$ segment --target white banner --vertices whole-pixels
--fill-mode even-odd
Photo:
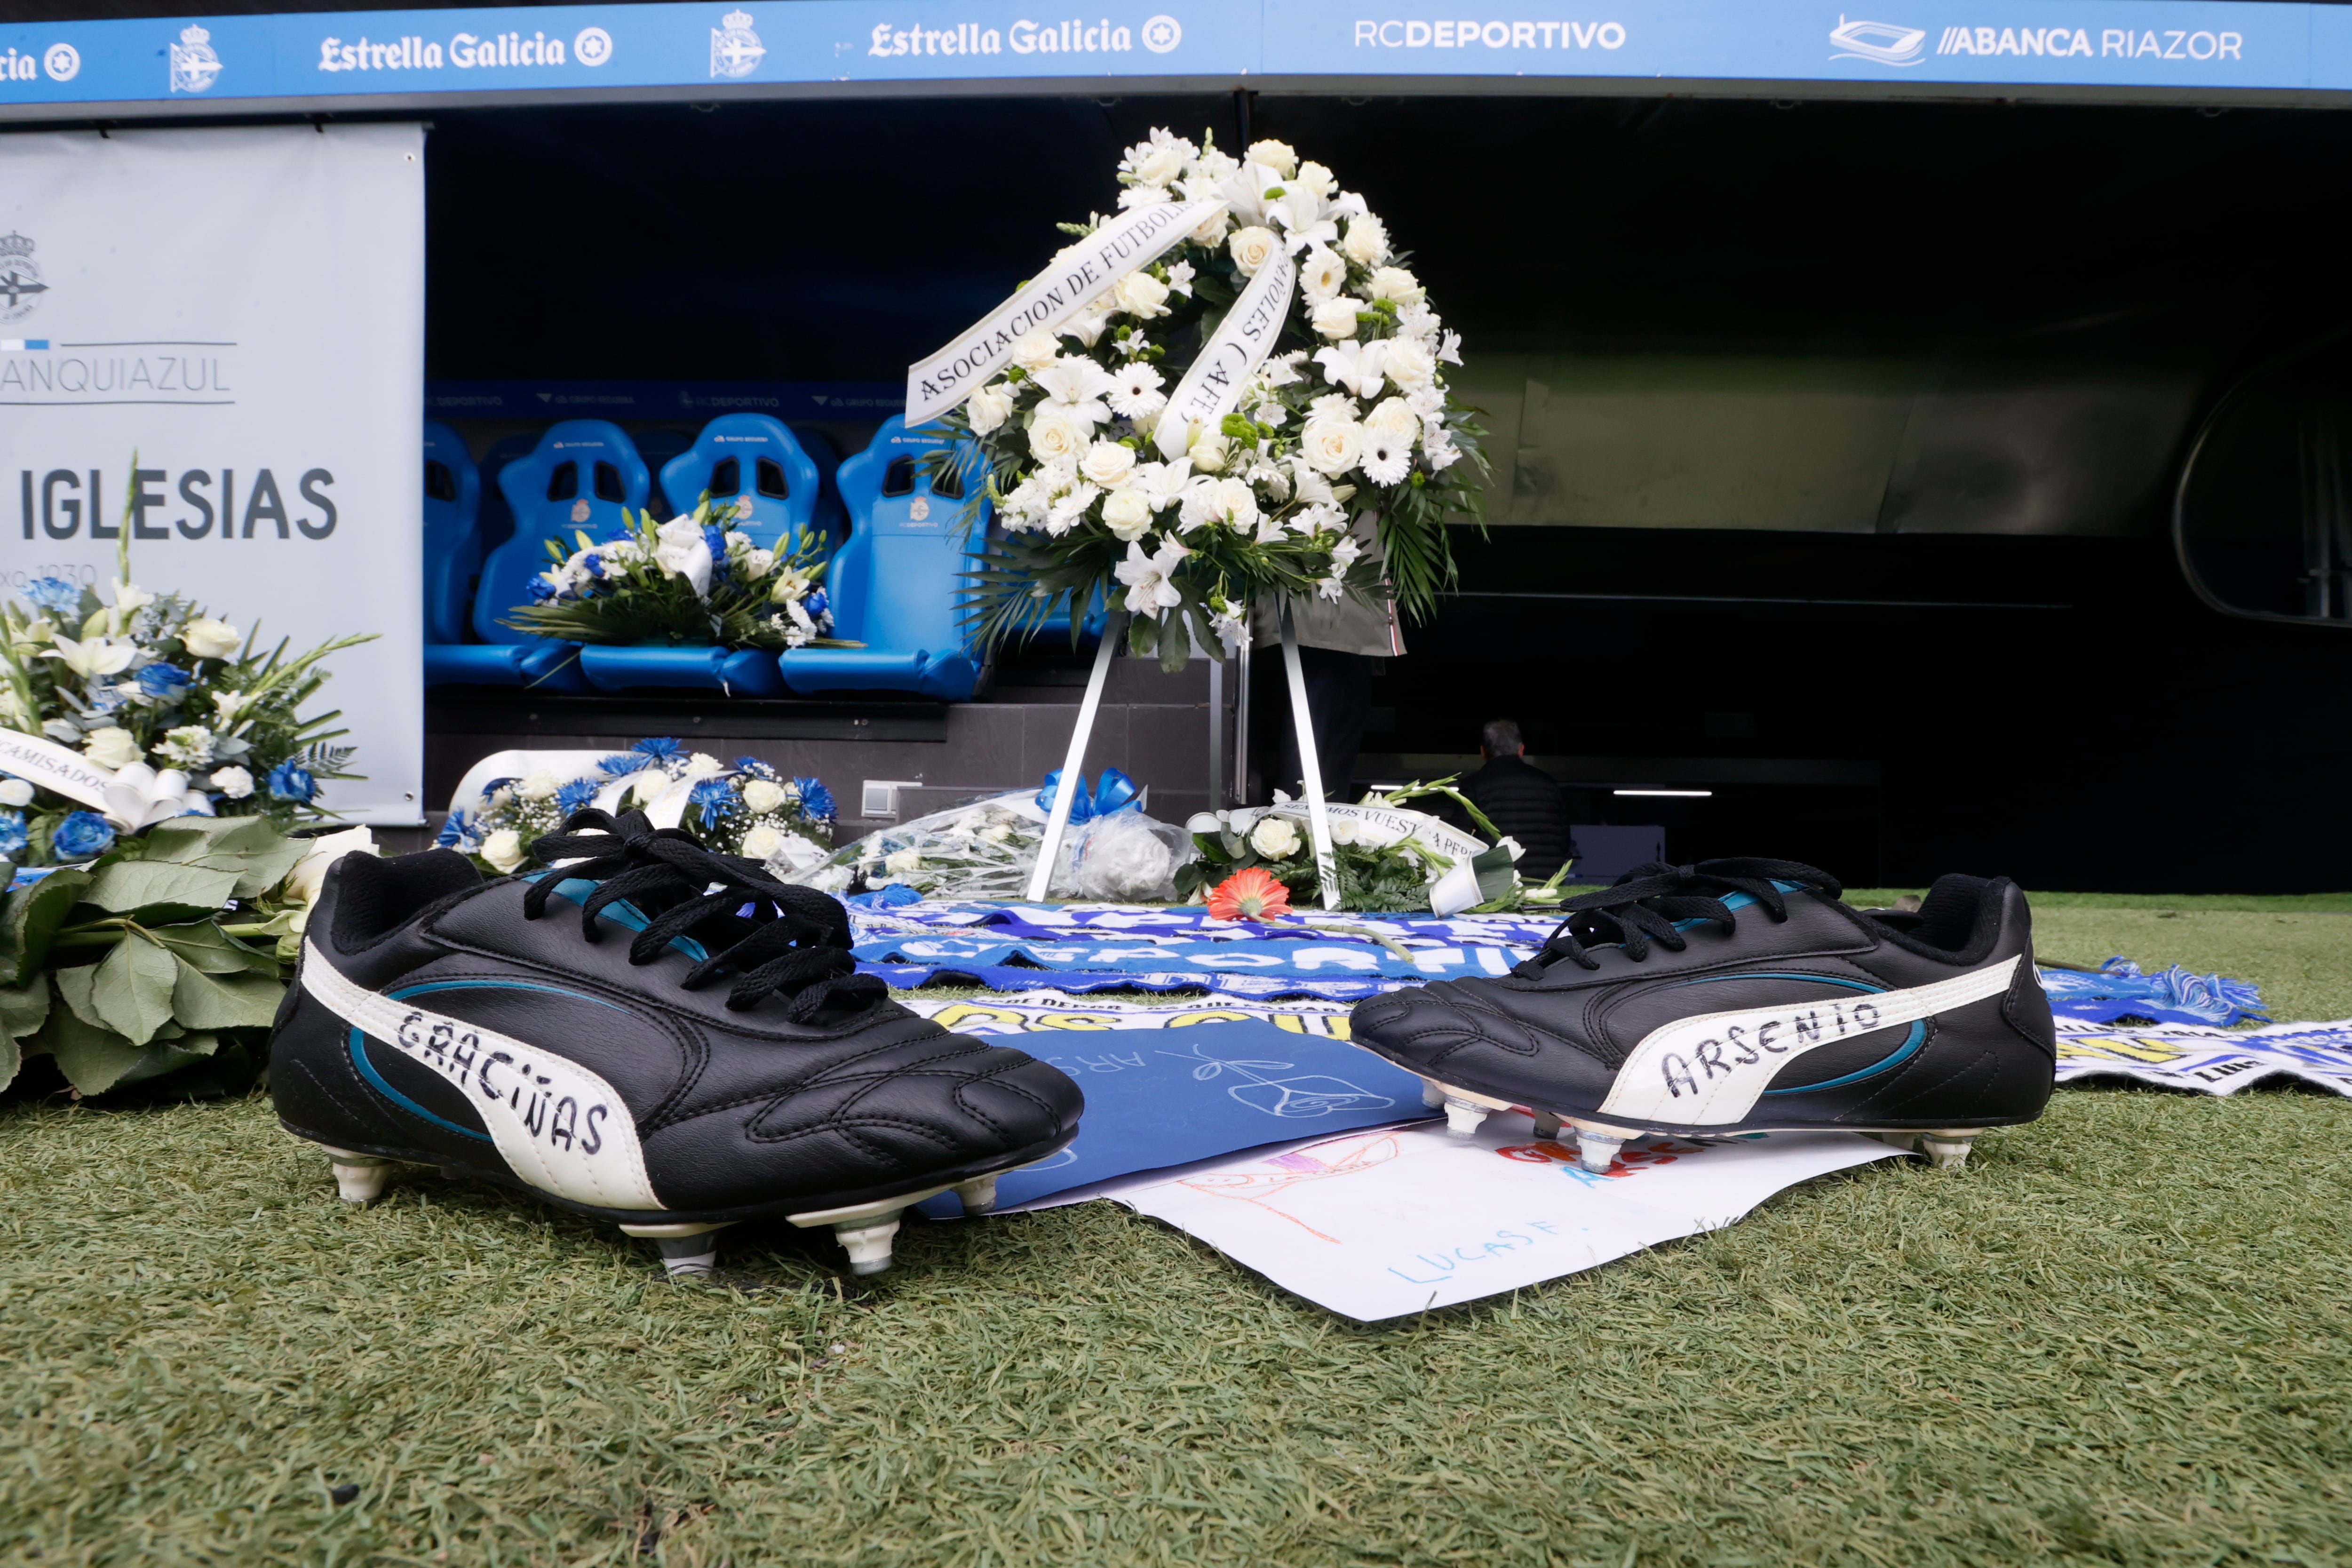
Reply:
[[[1124,277],[1156,259],[1223,207],[1222,197],[1185,203],[1165,203],[1128,212],[1057,254],[1037,277],[932,355],[908,367],[905,419],[910,428],[952,410],[1010,363],[1013,343],[1030,331],[1051,331],[1082,311]]]
[[[112,773],[90,763],[86,756],[48,740],[0,728],[0,773],[19,777],[96,808],[105,805],[105,787],[112,779]]]
[[[1296,261],[1286,249],[1280,249],[1255,275],[1172,393],[1153,437],[1163,457],[1171,461],[1184,455],[1199,427],[1217,426],[1235,405],[1243,390],[1278,338],[1291,303],[1297,274]]]
[[[126,526],[134,581],[152,591],[177,591],[269,645],[289,637],[297,652],[347,632],[377,632],[381,639],[335,655],[316,709],[341,709],[363,780],[325,783],[321,804],[371,824],[420,822],[423,731],[421,590],[423,261],[423,130],[414,124],[26,134],[0,137],[0,593],[50,574],[106,590]]]

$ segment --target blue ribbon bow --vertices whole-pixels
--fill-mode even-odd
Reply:
[[[1072,798],[1068,820],[1073,826],[1139,804],[1140,789],[1118,768],[1103,769],[1095,791],[1089,798],[1084,773],[1078,776],[1076,792]],[[1064,771],[1057,768],[1048,773],[1035,799],[1039,807],[1050,815],[1054,807]]]

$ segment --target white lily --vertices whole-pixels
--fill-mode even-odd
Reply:
[[[1156,619],[1181,603],[1181,595],[1171,580],[1174,571],[1190,551],[1174,540],[1167,540],[1159,551],[1147,557],[1139,542],[1129,542],[1127,558],[1114,568],[1118,581],[1127,586],[1126,607],[1132,613],[1148,615]]]
[[[1346,342],[1328,346],[1316,353],[1316,362],[1324,368],[1327,382],[1345,387],[1356,397],[1370,398],[1378,395],[1383,384],[1383,365],[1388,345],[1381,340],[1364,342]]]
[[[102,637],[76,640],[58,632],[52,634],[53,647],[45,651],[43,656],[60,659],[84,679],[118,674],[131,666],[138,652],[136,643]]]

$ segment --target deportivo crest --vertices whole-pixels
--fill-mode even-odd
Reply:
[[[712,78],[740,79],[751,73],[766,51],[752,26],[753,16],[739,9],[724,16],[720,27],[711,29],[709,73]]]
[[[32,313],[49,287],[43,280],[42,270],[33,258],[36,243],[17,232],[0,237],[0,321],[16,321]]]
[[[532,1186],[573,1201],[612,1209],[656,1211],[663,1207],[650,1184],[633,1117],[614,1086],[591,1070],[534,1046],[356,984],[335,969],[307,942],[300,971],[304,989],[352,1028],[354,1064],[365,1077],[373,1072],[363,1055],[365,1042],[381,1042],[457,1089],[488,1128],[499,1152],[517,1176]],[[379,1079],[373,1086],[392,1099],[397,1094]]]
[[[169,47],[169,91],[173,92],[202,93],[211,89],[225,65],[209,43],[210,33],[200,25],[192,25],[181,31],[180,41]]]
[[[1822,1046],[1906,1024],[2006,992],[2020,959],[2016,957],[1940,983],[1916,988],[1862,993],[1850,999],[1806,1002],[1699,1015],[1662,1026],[1642,1039],[1621,1068],[1600,1114],[1695,1128],[1736,1123],[1748,1117],[1758,1099],[1787,1063]]]

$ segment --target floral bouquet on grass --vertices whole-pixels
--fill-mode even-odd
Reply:
[[[1130,650],[1180,669],[1194,639],[1216,655],[1245,636],[1247,605],[1260,595],[1395,602],[1420,619],[1455,574],[1444,525],[1450,518],[1483,521],[1486,465],[1471,410],[1450,395],[1443,366],[1460,363],[1457,346],[1378,217],[1328,169],[1274,140],[1254,143],[1241,159],[1157,129],[1120,163],[1121,208],[1222,196],[1226,205],[1155,262],[1129,274],[1055,335],[1034,331],[1013,346],[1014,364],[943,420],[976,438],[990,474],[985,492],[1008,534],[976,574],[971,616],[991,643],[1066,608],[1076,625],[1094,594],[1130,611]],[[1197,354],[1254,279],[1267,268],[1296,268],[1296,288],[1285,286],[1277,350],[1256,365],[1221,423],[1192,428],[1168,405],[1182,367],[1169,362],[1172,348]],[[1061,227],[1083,238],[1106,220]]]
[[[1334,806],[1328,822],[1341,909],[1360,911],[1402,911],[1433,907],[1433,892],[1448,875],[1463,869],[1475,879],[1475,898],[1464,912],[1490,912],[1556,905],[1565,898],[1566,866],[1541,886],[1526,884],[1513,867],[1522,851],[1446,779],[1368,795],[1362,804],[1379,815],[1353,816],[1346,806]],[[1187,824],[1202,858],[1178,868],[1175,880],[1180,898],[1204,899],[1218,918],[1240,918],[1221,910],[1266,896],[1261,875],[1281,884],[1289,901],[1302,906],[1319,901],[1321,887],[1306,805],[1277,792],[1274,806],[1198,814]],[[1433,795],[1446,795],[1461,805],[1495,845],[1474,855],[1456,856],[1436,841],[1454,837],[1434,819],[1404,805]]]
[[[492,781],[476,809],[451,813],[436,842],[467,854],[495,875],[510,874],[526,861],[530,842],[559,828],[573,813],[594,805],[612,811],[646,809],[661,818],[673,803],[679,812],[676,824],[709,848],[771,864],[772,868],[798,870],[819,865],[830,850],[836,804],[824,785],[815,777],[790,777],[758,758],[738,757],[731,768],[707,753],[691,753],[675,738],[646,738],[625,752],[604,758],[592,773],[564,780],[548,773]]]
[[[344,770],[352,749],[329,743],[347,731],[328,728],[340,712],[301,713],[329,677],[320,662],[332,652],[373,639],[373,634],[348,635],[291,658],[285,640],[265,652],[251,637],[175,594],[151,594],[128,581],[127,550],[109,603],[87,587],[55,577],[37,578],[20,591],[23,603],[0,604],[0,726],[80,750],[93,765],[115,776],[104,813],[23,780],[0,774],[0,858],[28,866],[88,860],[107,851],[118,837],[179,816],[266,816],[281,830],[328,818],[315,802],[320,779],[360,777]]]
[[[547,542],[551,566],[532,580],[533,605],[517,607],[502,624],[547,637],[579,643],[644,646],[719,646],[778,650],[803,647],[863,647],[827,637],[833,622],[821,580],[825,570],[821,542],[810,538],[789,555],[755,545],[749,535],[730,526],[746,508],[740,502],[713,503],[706,492],[692,512],[656,525],[647,512],[627,513],[612,537],[600,544],[576,531],[576,548],[567,554],[559,541]]]
[[[787,879],[834,894],[902,885],[926,896],[944,898],[1018,898],[1024,895],[1046,823],[1029,793],[1016,793],[936,813],[872,833],[838,851],[820,866]]]

